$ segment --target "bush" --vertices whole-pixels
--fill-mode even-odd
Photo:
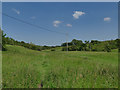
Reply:
[[[109,45],[106,45],[105,47],[105,51],[110,52],[111,52],[111,49]]]
[[[96,48],[92,48],[91,51],[97,51],[97,49]]]
[[[90,51],[90,48],[88,47],[86,47],[85,51]]]
[[[63,47],[62,50],[63,51],[67,51],[67,47]]]
[[[82,45],[81,47],[80,45],[78,51],[82,51],[83,49]]]
[[[41,49],[39,48],[36,50],[41,51]]]
[[[55,49],[51,49],[51,51],[55,51]]]

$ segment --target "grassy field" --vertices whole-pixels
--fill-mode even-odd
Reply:
[[[42,81],[43,87],[44,88],[117,88],[118,86],[118,55],[117,50],[113,50],[112,52],[88,52],[72,51],[68,52],[64,51],[36,51],[27,49],[23,47],[7,45],[7,47],[8,51],[3,51],[3,58],[2,62],[3,68],[2,66],[3,74],[3,78],[2,76],[3,82],[3,88],[39,88]]]

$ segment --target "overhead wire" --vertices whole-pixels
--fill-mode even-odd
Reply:
[[[17,17],[14,17],[2,12],[2,15],[6,16],[10,18],[20,22],[23,23],[27,24],[31,26],[33,26],[40,29],[41,30],[46,30],[47,31],[56,33],[66,35],[66,33],[55,31],[51,30],[47,28],[45,28],[41,26],[34,24],[28,22],[24,20],[16,18]]]

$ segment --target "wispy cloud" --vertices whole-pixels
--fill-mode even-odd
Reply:
[[[15,13],[19,15],[20,13],[20,11],[14,8],[11,9],[15,12]]]
[[[36,18],[35,16],[33,16],[29,18],[33,19],[37,19]]]
[[[58,27],[60,23],[61,23],[63,22],[57,20],[53,22],[53,26],[56,27]]]
[[[108,21],[106,22],[111,21],[111,18],[110,17],[106,17],[105,16],[104,21]]]
[[[67,27],[72,27],[72,25],[70,24],[66,24]]]
[[[73,17],[76,19],[80,19],[78,18],[86,13],[85,12],[79,11],[74,11]]]

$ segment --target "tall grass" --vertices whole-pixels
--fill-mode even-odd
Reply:
[[[8,51],[4,51],[3,54],[3,81],[3,88],[38,88],[41,84],[42,83],[43,84],[43,88],[117,88],[118,86],[118,54],[116,49],[112,52],[106,53],[108,52],[85,52],[73,51],[69,52],[57,51],[36,51],[27,49],[23,47],[17,46],[13,46],[7,45]]]

